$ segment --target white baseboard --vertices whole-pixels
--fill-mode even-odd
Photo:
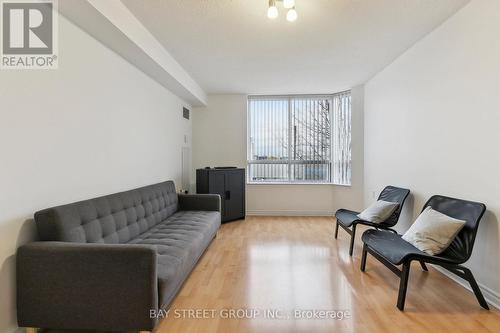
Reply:
[[[331,216],[333,217],[335,213],[333,211],[329,211],[317,210],[318,211],[310,210],[305,211],[303,210],[247,210],[245,215],[252,216]]]
[[[496,292],[490,288],[478,282],[478,284],[485,299],[490,305],[500,310],[500,294]],[[473,293],[469,283],[463,279],[441,267],[440,266],[432,265],[435,269],[441,273],[454,281],[459,284],[472,293]]]

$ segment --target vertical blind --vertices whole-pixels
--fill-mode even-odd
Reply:
[[[351,158],[351,93],[351,91],[334,94],[332,99],[333,107],[332,111],[334,128],[332,164],[332,181],[334,184],[347,185],[351,185],[351,169],[352,165]]]
[[[350,92],[345,92],[334,95],[320,96],[250,96],[248,102],[248,174],[250,182],[305,183],[332,183],[349,185],[351,177],[351,103]]]

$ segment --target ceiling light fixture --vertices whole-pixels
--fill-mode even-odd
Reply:
[[[284,8],[289,9],[295,6],[295,0],[283,0],[283,4]]]
[[[296,13],[295,7],[292,7],[292,8],[288,10],[286,17],[287,21],[292,22],[296,21],[298,16],[297,11]]]
[[[289,9],[287,11],[286,17],[287,21],[292,22],[296,21],[298,17],[297,10],[296,12],[295,5],[295,0],[269,0],[269,5],[267,13],[268,18],[273,19],[277,18],[279,14],[279,12],[276,3],[278,2],[282,2],[285,9]]]
[[[277,18],[279,13],[278,14],[278,10],[276,6],[276,1],[274,0],[269,0],[269,6],[267,14],[268,18],[273,19]]]

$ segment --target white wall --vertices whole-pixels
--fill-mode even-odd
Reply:
[[[467,265],[471,267],[487,296],[498,303],[500,292],[500,247],[499,243],[500,189],[500,155],[497,150],[500,139],[500,2],[496,0],[474,0],[367,83],[365,89],[365,202],[372,200],[372,191],[378,191],[386,184],[406,186],[412,190],[413,198],[398,230],[406,230],[420,210],[425,201],[433,194],[441,194],[483,202],[487,205],[488,210],[480,226],[473,254]]]
[[[184,134],[191,138],[191,122],[182,118],[184,102],[60,16],[59,28],[60,52],[59,69],[51,71],[0,71],[0,78],[0,245],[0,332],[13,332],[16,328],[15,295],[15,257],[16,247],[32,238],[35,232],[32,220],[33,212],[48,207],[172,179],[180,186],[181,174],[181,148],[184,143]]]
[[[247,185],[246,198],[247,214],[260,215],[331,215],[337,209],[342,207],[354,209],[362,208],[363,175],[363,87],[357,87],[352,90],[353,104],[352,108],[353,116],[352,138],[353,142],[353,172],[352,187],[329,185]],[[195,108],[193,114],[193,168],[201,168],[207,166],[233,166],[246,167],[246,131],[247,95],[209,95],[207,107]]]

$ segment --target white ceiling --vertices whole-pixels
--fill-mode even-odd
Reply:
[[[281,3],[279,5],[280,17],[272,22],[266,15],[268,0],[121,0],[129,9],[198,83],[208,93],[285,94],[292,93],[329,93],[344,90],[365,82],[390,63],[407,49],[466,4],[470,0],[296,0],[299,17],[295,23],[287,23]]]

